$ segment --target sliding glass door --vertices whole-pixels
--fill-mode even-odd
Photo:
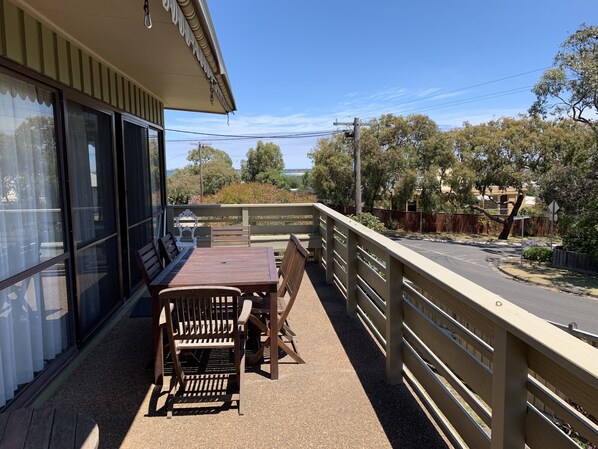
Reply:
[[[120,287],[120,263],[118,255],[117,222],[118,207],[116,197],[112,123],[112,116],[69,100],[67,107],[68,147],[74,234],[76,249],[76,261],[78,304],[78,325],[80,334],[84,339],[93,329],[122,299]]]
[[[150,241],[155,240],[162,234],[162,224],[161,167],[160,159],[159,134],[156,130],[125,121],[124,126],[124,140],[127,216],[128,238],[128,249],[130,265],[130,287],[134,288],[142,279],[141,274],[137,266],[134,252]]]
[[[56,143],[56,97],[53,91],[0,72],[0,197],[0,408],[13,398],[19,389],[32,381],[59,355],[72,345],[71,318],[68,297],[69,256],[65,244],[64,208],[61,184],[60,158]]]

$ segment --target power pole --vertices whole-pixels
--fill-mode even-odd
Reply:
[[[353,123],[341,122],[336,121],[332,124],[335,126],[349,126],[353,125],[353,130],[352,135],[354,142],[354,177],[355,189],[354,193],[355,209],[355,214],[358,215],[362,213],[362,204],[361,173],[360,137],[361,130],[361,126],[372,126],[370,122],[363,124],[359,118],[355,117]]]
[[[203,171],[202,150],[203,145],[200,142],[198,146],[199,164],[200,185],[200,202],[204,203],[203,202],[204,190]]]

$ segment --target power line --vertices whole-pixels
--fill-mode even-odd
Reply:
[[[413,112],[421,112],[434,110],[457,105],[470,103],[475,102],[482,100],[495,98],[510,95],[527,91],[534,86],[526,86],[513,89],[477,96],[445,103],[442,103],[421,108],[416,108],[400,111],[401,114]]]
[[[209,133],[165,128],[165,131],[188,134],[222,138],[222,140],[226,140],[231,139],[231,140],[244,139],[276,139],[299,138],[316,137],[334,134],[335,130],[306,131],[302,132],[291,132],[263,134],[254,134],[250,135],[240,134],[227,134]]]
[[[484,82],[448,91],[445,91],[426,96],[420,97],[415,99],[409,100],[392,105],[368,110],[369,111],[362,111],[359,115],[366,115],[373,112],[412,103],[418,102],[459,92],[503,81],[514,78],[523,76],[545,70],[551,67],[544,67],[504,77]]]

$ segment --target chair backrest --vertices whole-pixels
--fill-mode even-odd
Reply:
[[[226,246],[243,246],[250,247],[250,226],[237,225],[239,226],[211,226],[211,246],[215,247]]]
[[[154,278],[162,271],[163,267],[157,250],[153,242],[150,242],[135,252],[138,265],[142,273],[145,282],[148,286]]]
[[[289,238],[286,248],[279,266],[278,271],[279,279],[284,277],[289,271],[291,265],[291,261],[293,256],[296,251],[296,245],[292,238]]]
[[[196,247],[197,239],[195,234],[196,230],[199,226],[199,222],[197,216],[189,209],[187,209],[175,217],[174,224],[177,235],[175,236],[176,242],[179,247],[183,246]]]
[[[173,261],[179,253],[179,250],[172,233],[168,232],[162,237],[158,241],[161,255],[165,262],[169,263]]]
[[[159,295],[164,310],[172,312],[166,314],[166,326],[169,337],[175,340],[193,340],[230,338],[238,334],[238,304],[241,293],[239,289],[231,287],[208,286],[204,287],[193,287],[171,288],[162,290]]]
[[[288,272],[283,278],[279,284],[278,296],[286,299],[286,306],[282,314],[279,318],[279,324],[284,322],[287,318],[290,311],[296,298],[304,275],[306,262],[309,254],[296,237],[292,234],[291,239],[294,246],[294,250],[290,259]]]

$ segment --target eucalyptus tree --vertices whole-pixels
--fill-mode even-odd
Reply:
[[[564,41],[554,59],[553,67],[545,71],[538,83],[534,86],[533,91],[536,95],[536,100],[530,109],[530,113],[545,116],[550,113],[559,117],[568,116],[575,121],[588,125],[594,132],[598,140],[598,26],[581,25],[579,29]]]
[[[451,133],[454,151],[459,162],[451,173],[448,183],[461,200],[470,200],[474,199],[466,193],[467,188],[474,187],[479,191],[483,199],[495,189],[502,191],[513,187],[518,191],[517,199],[513,202],[511,211],[506,218],[491,213],[482,205],[475,201],[465,205],[470,209],[479,211],[490,219],[504,225],[498,239],[507,239],[511,229],[514,218],[518,213],[523,203],[525,188],[537,179],[537,173],[543,162],[545,150],[539,139],[548,123],[539,119],[521,116],[517,118],[504,118],[476,125],[466,123],[464,127]]]
[[[172,175],[168,178],[167,186],[168,196],[171,202],[175,202],[187,199],[191,197],[200,195],[201,189],[200,183],[203,182],[203,191],[204,195],[214,194],[227,185],[240,180],[239,175],[233,166],[232,160],[226,152],[207,145],[198,146],[188,152],[187,160],[191,162],[184,167],[176,169]]]
[[[266,142],[258,141],[255,148],[250,148],[247,153],[247,159],[241,161],[241,176],[243,181],[250,182],[256,181],[268,183],[278,175],[282,174],[284,168],[284,164],[282,152],[279,146],[271,142]],[[267,175],[262,174],[267,173]]]
[[[319,139],[315,147],[308,155],[314,164],[306,180],[320,200],[336,205],[349,206],[352,202],[354,184],[353,175],[353,145],[341,134],[336,134],[329,138]]]
[[[419,114],[402,117],[384,116],[386,125],[391,129],[392,143],[389,147],[389,152],[393,155],[391,183],[393,187],[395,197],[403,204],[414,196],[419,195],[424,212],[433,213],[439,208],[442,202],[442,186],[455,160],[454,155],[445,134],[441,132],[437,124],[427,116]]]

